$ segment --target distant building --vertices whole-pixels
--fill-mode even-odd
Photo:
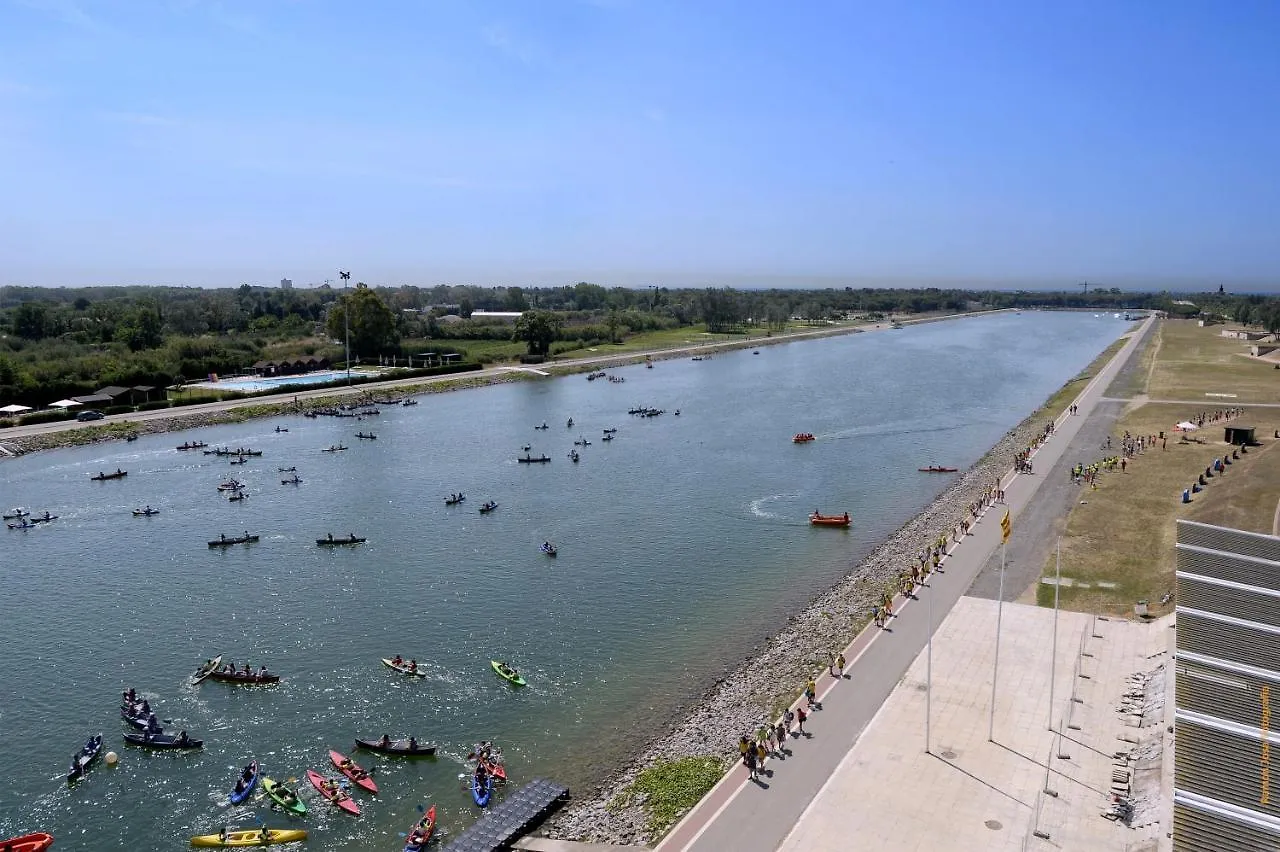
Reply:
[[[292,280],[287,278],[283,278],[280,282],[281,289],[286,290],[290,290],[293,288],[293,284]]]
[[[472,312],[470,318],[472,321],[509,322],[513,323],[524,314],[519,311],[483,311],[477,310]]]

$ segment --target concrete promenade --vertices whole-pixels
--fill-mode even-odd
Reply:
[[[1018,535],[1018,515],[1032,499],[1044,478],[1041,474],[1023,475],[1008,473],[1002,481],[1007,505],[992,505],[961,543],[952,546],[942,566],[917,593],[917,600],[898,598],[894,605],[895,616],[885,630],[869,626],[843,652],[850,663],[842,680],[822,675],[817,689],[822,709],[812,712],[805,737],[792,737],[787,757],[767,763],[765,776],[758,782],[749,782],[745,768],[736,765],[658,845],[659,852],[727,852],[770,852],[779,846],[900,681],[930,635],[967,589],[1001,541],[1000,519],[1007,507],[1013,516],[1014,537]],[[1052,469],[1097,401],[1156,321],[1149,317],[1073,402],[1080,408],[1077,417],[1064,413],[1056,419],[1055,433],[1033,456],[1034,469],[1043,472]],[[911,786],[911,778],[882,778],[883,783]]]

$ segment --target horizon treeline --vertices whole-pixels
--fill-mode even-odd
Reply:
[[[472,316],[473,311],[554,311],[557,337],[550,354],[621,341],[640,333],[699,326],[710,333],[733,334],[755,329],[780,332],[795,324],[815,324],[860,317],[1017,308],[1067,308],[1112,311],[1156,309],[1178,316],[1212,315],[1280,332],[1280,296],[1121,291],[1117,288],[1071,291],[858,288],[741,290],[729,288],[605,287],[581,281],[564,287],[484,287],[464,285],[287,289],[246,285],[221,289],[151,286],[59,288],[0,286],[0,401],[41,406],[60,396],[85,394],[107,385],[168,385],[244,369],[261,359],[319,354],[336,363],[344,358],[331,320],[343,316],[340,303],[360,289],[363,297],[352,302],[352,327],[366,327],[362,309],[377,320],[377,334],[362,336],[363,351],[353,347],[352,356],[366,363],[405,358],[442,345],[474,361],[504,360],[518,354],[511,324]]]

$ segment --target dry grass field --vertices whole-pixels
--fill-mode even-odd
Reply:
[[[1212,479],[1190,504],[1180,503],[1183,489],[1189,488],[1217,456],[1230,455],[1232,448],[1225,443],[1223,424],[1210,424],[1186,437],[1171,431],[1173,425],[1198,413],[1244,401],[1248,392],[1251,401],[1276,401],[1274,391],[1265,391],[1255,365],[1234,355],[1243,345],[1238,341],[1222,348],[1216,338],[1217,328],[1204,329],[1186,322],[1165,322],[1156,345],[1146,394],[1153,398],[1200,400],[1206,387],[1240,394],[1239,400],[1210,400],[1198,405],[1145,403],[1140,395],[1117,422],[1113,444],[1124,433],[1168,436],[1167,449],[1151,449],[1129,461],[1125,473],[1117,469],[1100,474],[1096,489],[1081,485],[1079,501],[1068,517],[1062,543],[1062,607],[1128,616],[1137,600],[1148,600],[1155,614],[1168,609],[1157,605],[1164,594],[1173,591],[1175,519],[1187,518],[1270,533],[1280,494],[1280,450],[1275,450],[1274,431],[1280,427],[1280,408],[1253,408],[1231,423],[1254,426],[1260,443]],[[1053,605],[1053,587],[1040,583],[1035,596],[1041,605]],[[1054,561],[1050,556],[1042,575],[1053,577]],[[1112,453],[1099,450],[1085,464]],[[1261,370],[1269,381],[1273,370]],[[1166,383],[1157,390],[1156,380]]]
[[[1167,320],[1161,324],[1159,347],[1147,390],[1151,398],[1174,400],[1205,400],[1207,405],[1217,404],[1226,405],[1250,402],[1280,403],[1280,372],[1272,364],[1241,356],[1249,350],[1243,341],[1220,337],[1222,326],[1200,327],[1193,321]],[[1236,394],[1235,398],[1205,396],[1210,393]]]

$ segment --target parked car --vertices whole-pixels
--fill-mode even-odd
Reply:
[[[93,410],[85,410],[77,414],[77,420],[83,422],[103,419],[105,415],[101,411]]]

